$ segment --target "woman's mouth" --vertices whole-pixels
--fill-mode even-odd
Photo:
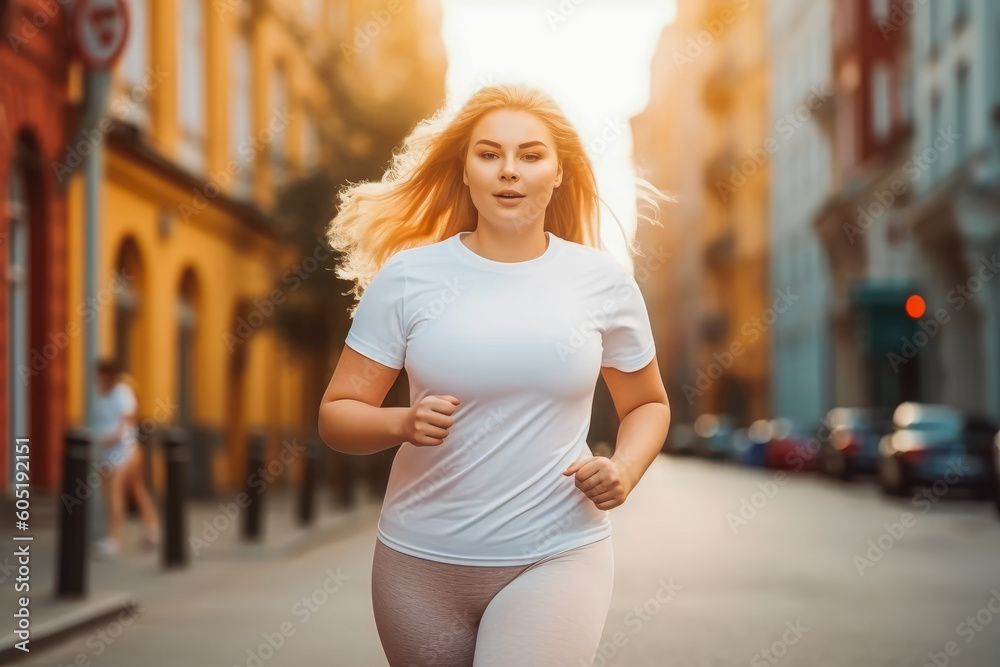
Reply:
[[[524,197],[524,195],[507,193],[501,193],[493,195],[493,196],[504,205],[515,205],[521,201]]]

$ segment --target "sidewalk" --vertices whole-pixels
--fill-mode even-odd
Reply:
[[[382,498],[372,498],[367,486],[358,483],[355,493],[356,505],[348,511],[334,507],[328,488],[318,490],[316,519],[310,527],[298,527],[296,511],[297,488],[270,489],[263,506],[262,540],[258,543],[243,543],[240,538],[243,511],[229,496],[209,501],[189,501],[186,534],[189,562],[187,568],[166,570],[162,567],[162,545],[153,552],[141,549],[141,525],[137,517],[129,517],[123,527],[121,555],[114,561],[98,561],[91,534],[86,596],[76,600],[61,600],[55,596],[58,562],[58,531],[59,509],[57,497],[32,498],[30,532],[18,534],[34,536],[31,542],[13,541],[12,519],[0,527],[0,538],[5,546],[0,554],[0,600],[5,611],[0,629],[0,664],[7,664],[27,654],[13,647],[16,642],[13,612],[19,608],[18,598],[30,594],[30,646],[33,651],[85,626],[104,622],[122,613],[142,608],[144,599],[201,577],[208,577],[226,562],[283,558],[328,542],[359,529],[369,529],[377,523]],[[17,592],[18,561],[14,550],[25,544],[30,545],[30,592]],[[14,517],[11,501],[0,500],[7,517]],[[156,499],[161,525],[164,521],[162,499]]]

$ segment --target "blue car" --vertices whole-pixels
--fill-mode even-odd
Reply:
[[[993,455],[997,425],[990,419],[979,415],[967,414],[948,406],[907,402],[899,405],[893,415],[894,432],[881,438],[878,472],[880,486],[887,495],[908,496],[919,486],[930,486],[942,493],[952,488],[965,488],[971,490],[975,498],[985,499],[993,496],[995,477]]]

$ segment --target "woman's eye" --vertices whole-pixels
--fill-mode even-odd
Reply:
[[[528,158],[534,158],[529,161],[537,161],[542,159],[540,155],[534,154],[528,154],[523,157]],[[500,157],[496,154],[491,152],[488,152],[481,154],[481,158]]]

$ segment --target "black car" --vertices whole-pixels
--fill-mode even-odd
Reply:
[[[886,494],[900,496],[910,495],[916,486],[932,486],[943,494],[949,488],[969,488],[975,497],[982,499],[993,497],[996,476],[993,451],[997,425],[994,421],[981,415],[969,414],[948,406],[907,402],[899,405],[893,413],[894,431],[880,439],[878,473],[880,486]]]
[[[893,431],[892,408],[837,407],[829,411],[825,420],[829,435],[821,440],[820,450],[818,458],[818,469],[829,476],[847,481],[852,479],[856,474],[874,474],[878,471],[879,451],[879,443],[882,437]]]

